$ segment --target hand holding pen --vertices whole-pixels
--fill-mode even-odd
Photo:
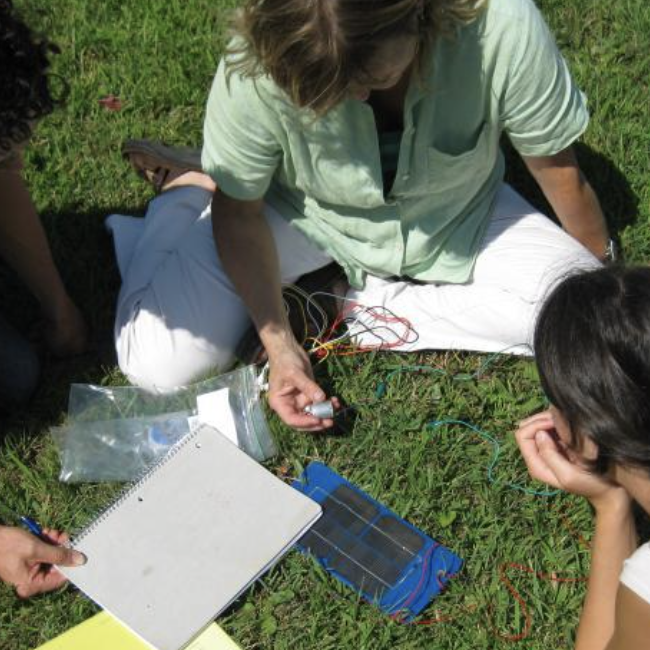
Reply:
[[[32,518],[20,517],[21,522],[30,532],[13,527],[0,526],[0,579],[15,586],[18,597],[24,598],[56,589],[66,583],[66,578],[56,569],[55,564],[66,566],[79,566],[86,562],[84,555],[66,546],[69,540],[67,534],[48,528],[41,528]]]

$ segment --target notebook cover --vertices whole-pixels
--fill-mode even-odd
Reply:
[[[281,557],[320,515],[320,506],[291,488],[249,457],[212,427],[202,425],[179,442],[166,457],[73,540],[73,547],[84,553],[89,561],[82,567],[58,567],[76,586],[157,650],[178,650],[183,647]]]
[[[147,650],[149,646],[132,633],[106,612],[100,612],[87,620],[40,646],[36,650]],[[186,650],[242,650],[235,642],[215,623],[214,623],[208,627],[188,646]]]

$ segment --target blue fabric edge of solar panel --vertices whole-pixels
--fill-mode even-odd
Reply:
[[[345,479],[321,462],[315,461],[307,466],[301,476],[292,483],[293,487],[321,505],[339,486],[346,486],[374,505],[378,512],[374,521],[386,516],[393,517],[423,538],[424,543],[421,549],[403,570],[399,578],[391,588],[385,590],[379,600],[369,594],[361,591],[361,595],[368,601],[377,605],[382,611],[403,621],[408,621],[421,612],[444,588],[449,580],[459,572],[463,564],[463,560],[447,548],[374,499],[362,490]],[[329,566],[327,558],[310,553],[299,541],[297,546],[304,553],[312,555],[321,566],[340,581],[358,592],[356,586]],[[314,490],[318,490],[318,494],[314,495]]]

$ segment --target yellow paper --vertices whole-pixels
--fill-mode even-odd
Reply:
[[[150,646],[141,640],[118,622],[111,616],[105,612],[101,612],[36,649],[39,650],[151,650]],[[188,650],[241,650],[240,647],[214,622],[185,649]]]

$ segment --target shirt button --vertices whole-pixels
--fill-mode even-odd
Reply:
[[[401,180],[404,182],[406,182],[409,180],[410,176],[408,173],[406,173],[401,176]]]

